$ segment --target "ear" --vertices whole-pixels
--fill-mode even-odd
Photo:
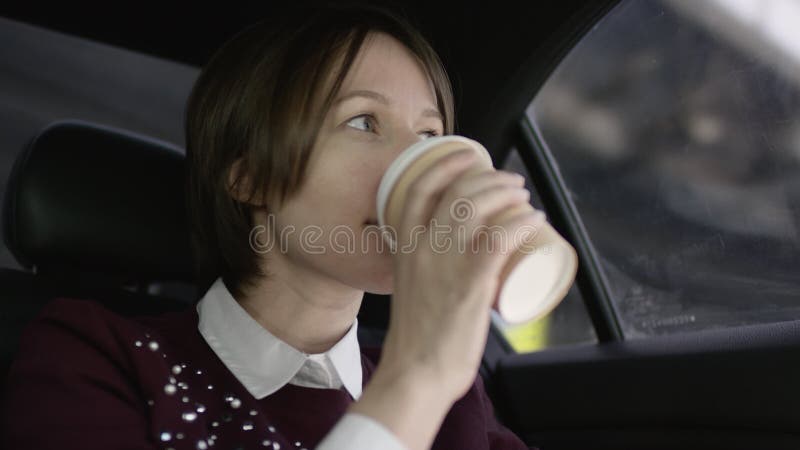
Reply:
[[[240,157],[232,164],[228,171],[227,184],[227,189],[232,198],[242,203],[255,204],[252,202],[247,202],[251,183],[249,176],[244,171],[244,162],[242,157]],[[253,198],[256,200],[257,196]]]

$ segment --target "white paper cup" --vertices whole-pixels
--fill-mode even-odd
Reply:
[[[514,324],[534,320],[544,316],[557,306],[566,295],[575,278],[578,262],[577,254],[572,246],[551,227],[549,223],[544,222],[521,248],[510,254],[499,276],[500,280],[493,307],[509,323]],[[382,178],[377,195],[378,224],[384,232],[383,236],[392,251],[397,251],[391,230],[397,231],[409,186],[422,172],[448,154],[466,148],[471,148],[480,155],[476,163],[467,170],[473,172],[494,170],[489,152],[479,142],[462,136],[446,135],[422,140],[412,145],[402,152],[389,167]],[[530,203],[509,208],[491,218],[496,223],[526,210],[534,210]]]

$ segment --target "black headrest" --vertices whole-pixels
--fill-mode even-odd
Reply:
[[[193,277],[184,196],[184,155],[181,149],[171,144],[119,129],[78,120],[65,120],[50,124],[34,137],[18,157],[10,176],[4,201],[4,239],[8,248],[23,266],[58,277],[87,276],[127,283],[147,283],[153,281],[191,281]]]

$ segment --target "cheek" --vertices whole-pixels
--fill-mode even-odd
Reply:
[[[302,203],[297,219],[305,224],[315,224],[327,229],[340,225],[345,225],[353,227],[360,226],[370,212],[371,205],[375,200],[358,182],[354,175],[343,173],[340,177],[320,179],[315,182],[313,186],[309,185],[308,194]]]
[[[370,214],[375,208],[375,199],[382,174],[382,165],[373,163],[369,161],[360,161],[352,164],[342,165],[331,174],[320,180],[316,188],[325,203],[318,206],[327,209],[334,205],[344,211],[353,211],[362,214]]]
[[[360,225],[367,218],[374,215],[376,210],[375,199],[380,181],[392,154],[381,142],[356,142],[345,134],[339,134],[327,141],[314,168],[314,172],[309,180],[310,187],[315,196],[314,207],[326,212],[327,217],[336,217],[336,221]]]
[[[355,186],[354,188],[366,194],[372,194],[373,200],[376,194],[382,177],[385,171],[388,166],[388,162],[382,160],[374,157],[372,160],[366,160],[350,170],[351,183]]]

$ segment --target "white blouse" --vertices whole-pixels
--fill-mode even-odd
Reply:
[[[261,399],[275,392],[288,383],[307,387],[340,389],[344,387],[354,400],[358,400],[362,392],[362,371],[360,347],[357,338],[357,317],[348,332],[328,352],[319,354],[307,354],[296,349],[272,334],[257,322],[233,297],[220,276],[212,285],[197,305],[199,320],[198,329],[210,347],[231,372],[256,399]],[[405,446],[382,424],[367,416],[347,412],[318,445],[316,450],[405,450]]]

